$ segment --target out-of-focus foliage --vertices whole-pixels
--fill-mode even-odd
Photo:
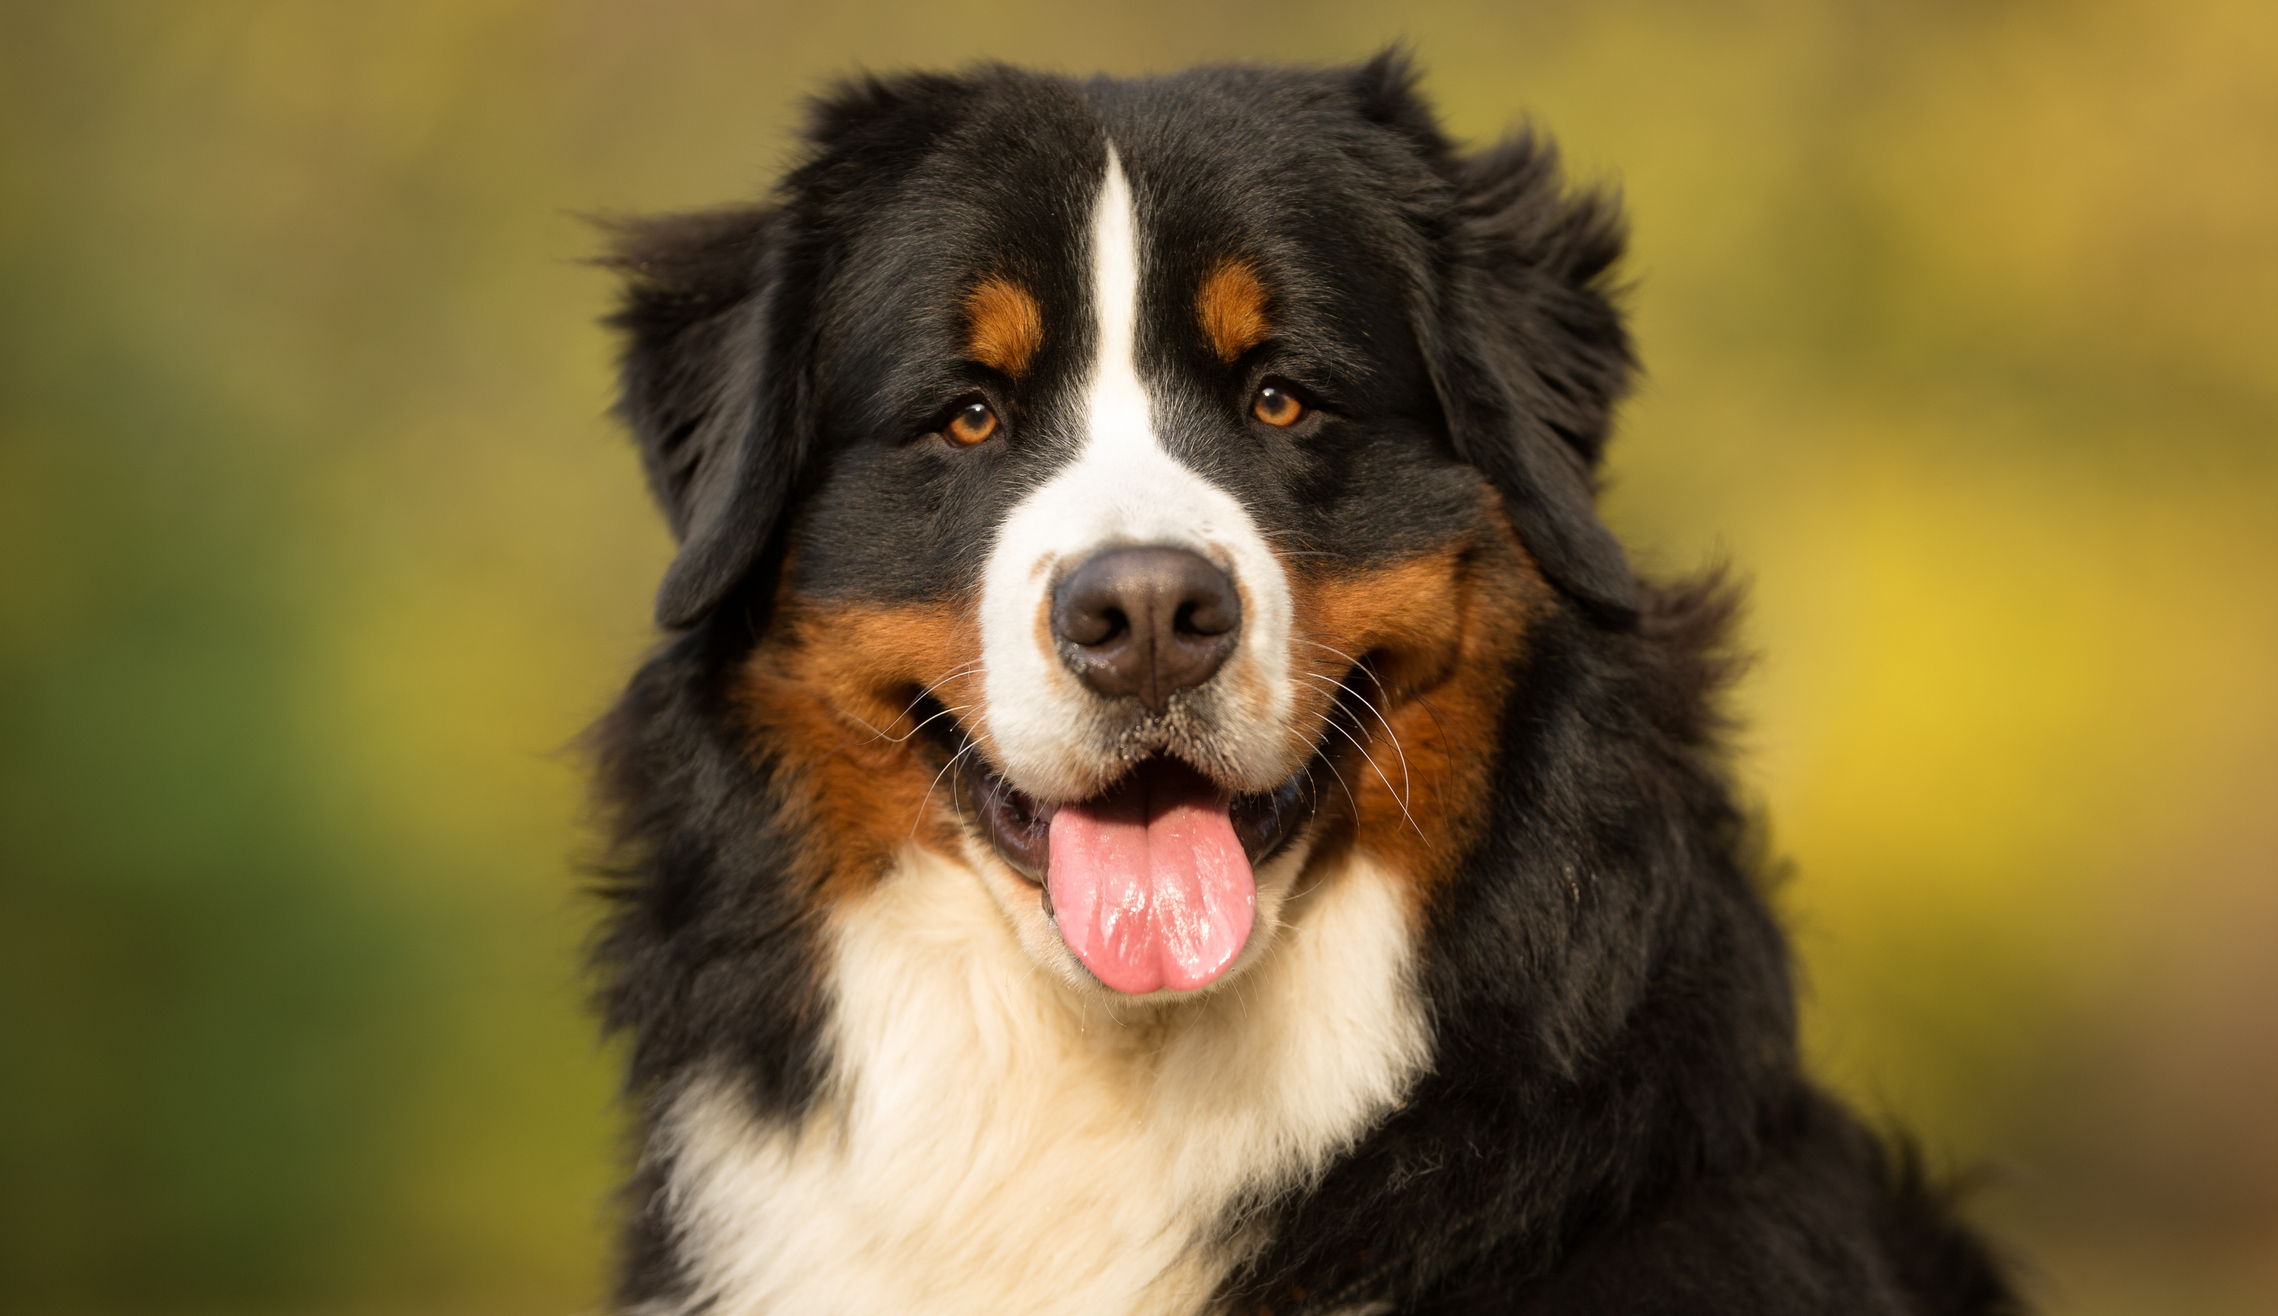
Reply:
[[[1794,870],[1779,898],[1799,933],[1815,1063],[1869,1108],[1919,1129],[1938,1163],[1995,1167],[1977,1208],[2039,1259],[2054,1312],[2238,1313],[2278,1310],[2278,262],[2278,10],[2263,2],[1743,3],[1147,5],[119,4],[0,4],[0,1049],[0,1308],[29,1311],[574,1311],[597,1301],[616,1152],[610,1063],[579,1007],[581,787],[568,743],[645,646],[648,592],[668,550],[608,407],[607,287],[579,212],[668,210],[753,195],[786,159],[796,98],[837,72],[988,58],[1127,73],[1223,58],[1346,60],[1405,35],[1456,131],[1479,140],[1525,115],[1559,135],[1581,177],[1620,183],[1636,223],[1633,306],[1651,374],[1617,444],[1608,514],[1665,571],[1726,554],[1755,581],[1743,770]]]

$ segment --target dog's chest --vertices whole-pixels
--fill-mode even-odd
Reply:
[[[1293,908],[1269,955],[1217,994],[1170,1010],[1116,1015],[1047,978],[1022,951],[973,872],[914,850],[896,874],[836,931],[832,1092],[798,1128],[755,1123],[727,1079],[690,1088],[665,1126],[679,1248],[695,1289],[682,1309],[732,1316],[761,1312],[1191,1313],[1206,1310],[1215,1287],[1251,1241],[1226,1229],[1228,1206],[1314,1174],[1393,1106],[1426,1059],[1427,1035],[1410,980],[1410,926],[1391,877],[1364,860],[1349,861]]]

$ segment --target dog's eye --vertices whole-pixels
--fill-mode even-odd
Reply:
[[[996,413],[985,403],[975,402],[962,408],[954,415],[943,432],[952,443],[962,446],[978,445],[995,435],[1001,426]]]
[[[1254,416],[1262,422],[1279,427],[1288,427],[1303,417],[1305,409],[1295,396],[1286,390],[1272,385],[1260,387],[1253,399],[1251,409]]]

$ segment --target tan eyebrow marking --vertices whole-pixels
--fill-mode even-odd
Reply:
[[[964,307],[968,321],[966,352],[969,358],[1015,379],[1025,374],[1043,338],[1041,309],[1035,297],[1021,286],[1002,276],[994,276],[977,285],[965,298]]]
[[[1196,295],[1195,310],[1209,344],[1221,361],[1231,363],[1269,336],[1273,327],[1267,313],[1268,292],[1249,263],[1237,258],[1220,262],[1203,281]]]

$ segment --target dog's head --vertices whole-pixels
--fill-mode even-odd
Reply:
[[[1264,950],[1307,852],[1328,843],[1415,849],[1403,868],[1426,886],[1459,846],[1515,656],[1532,619],[1561,606],[1621,627],[1635,608],[1629,567],[1593,511],[1591,473],[1629,367],[1626,340],[1602,283],[1621,241],[1609,207],[1563,195],[1549,153],[1524,137],[1472,158],[1451,151],[1390,56],[1356,69],[1312,73],[1230,68],[1147,81],[1075,83],[1002,69],[860,82],[817,107],[810,156],[768,206],[629,226],[616,259],[629,275],[624,405],[681,546],[657,601],[662,624],[749,636],[736,689],[768,756],[794,777],[836,857],[814,876],[819,899],[853,899],[908,839],[968,849],[1029,951],[1072,982],[1132,995],[1198,990]]]

